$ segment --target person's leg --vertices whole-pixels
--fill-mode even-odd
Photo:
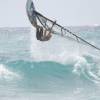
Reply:
[[[40,32],[40,41],[44,41],[45,36],[44,38],[44,32],[43,27],[41,27]]]
[[[46,37],[47,32],[46,28],[44,31],[44,35],[42,36]]]
[[[40,40],[40,29],[39,25],[36,29],[36,36],[37,40]]]
[[[41,41],[45,41],[44,40],[46,36],[46,30],[43,29],[41,39]]]
[[[43,27],[41,27],[40,30],[40,37],[43,37]]]

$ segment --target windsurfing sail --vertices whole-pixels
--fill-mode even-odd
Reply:
[[[27,10],[27,14],[31,23],[34,27],[37,27],[38,24],[42,26],[43,27],[45,27],[43,28],[49,31],[51,28],[52,27],[51,33],[52,32],[54,34],[55,34],[65,37],[63,38],[68,38],[68,37],[83,44],[90,46],[100,51],[100,48],[90,43],[81,37],[72,32],[68,29],[64,27],[59,24],[58,24],[54,21],[53,21],[50,19],[46,17],[40,13],[35,10],[34,4],[32,0],[27,0],[26,8]],[[53,24],[53,28],[52,26]]]

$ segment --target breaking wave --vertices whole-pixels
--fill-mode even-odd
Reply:
[[[48,88],[48,85],[53,88],[54,87],[58,88],[60,86],[62,89],[63,91],[63,88],[67,87],[66,85],[70,83],[74,83],[71,81],[76,81],[77,84],[77,81],[81,81],[86,81],[90,83],[100,83],[100,70],[99,66],[100,64],[99,62],[95,62],[93,58],[89,56],[72,56],[67,59],[65,63],[63,62],[58,62],[58,60],[54,62],[55,61],[23,61],[25,60],[10,61],[4,64],[1,64],[0,67],[0,79],[7,79],[14,80],[16,79],[20,81],[20,83],[24,83],[23,82],[32,86],[37,85],[38,88],[43,87],[41,86],[45,84],[45,88],[47,86]],[[41,78],[44,83],[42,84],[40,84]],[[29,83],[26,83],[30,81],[30,85]],[[71,87],[74,85],[71,84],[69,85],[72,85]],[[79,79],[77,80],[77,76]]]
[[[18,78],[20,76],[15,73],[6,68],[6,66],[2,64],[0,64],[0,79],[4,79],[11,80],[15,78]]]

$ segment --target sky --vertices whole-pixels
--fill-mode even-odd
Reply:
[[[100,11],[99,13],[100,7],[100,0],[33,0],[37,11],[41,12],[42,14],[55,21],[55,20],[60,24],[64,26],[74,26],[95,25],[100,25]],[[26,12],[26,8],[25,8],[27,0],[0,0],[0,27],[27,27],[31,26],[31,25],[28,19]]]

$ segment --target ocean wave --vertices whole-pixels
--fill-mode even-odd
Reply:
[[[93,82],[98,83],[100,82],[100,71],[99,67],[100,63],[99,62],[95,62],[95,60],[90,56],[70,56],[66,61],[66,63],[61,63],[50,61],[37,61],[39,62],[32,61],[28,61],[20,60],[7,62],[5,65],[9,67],[9,68],[15,72],[19,73],[19,75],[23,77],[25,79],[30,79],[31,81],[30,77],[35,77],[40,78],[42,75],[43,79],[45,77],[47,80],[49,75],[49,78],[51,78],[51,80],[55,78],[57,78],[61,80],[64,78],[65,79],[69,78],[67,79],[73,78],[71,77],[72,75],[74,79],[74,75],[77,75],[79,77],[84,77],[88,80]],[[11,74],[12,76],[12,73]]]

